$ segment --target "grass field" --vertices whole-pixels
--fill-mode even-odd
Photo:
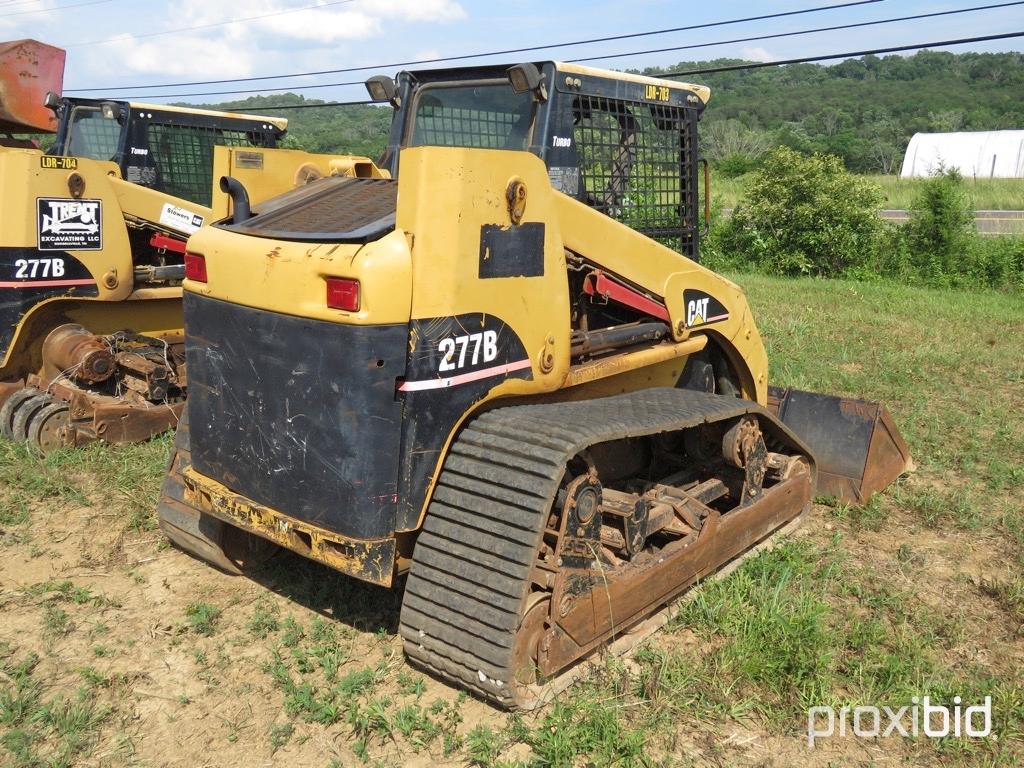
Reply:
[[[977,179],[966,178],[965,189],[975,210],[1024,210],[1024,181],[1017,179]],[[918,179],[903,179],[893,175],[871,175],[866,177],[880,186],[885,197],[884,207],[890,209],[909,209],[922,181]],[[717,174],[712,181],[712,193],[715,204],[725,208],[735,208],[739,202],[749,180],[749,175],[732,179]]]
[[[1018,297],[986,292],[948,292],[838,281],[787,280],[741,275],[773,362],[773,382],[885,400],[910,443],[918,469],[863,509],[818,505],[799,535],[700,591],[669,626],[629,660],[610,660],[540,713],[510,717],[424,676],[404,663],[395,630],[401,596],[357,583],[290,555],[280,556],[251,579],[226,576],[163,544],[152,515],[170,437],[141,445],[56,454],[40,461],[13,444],[0,445],[0,766],[398,765],[679,766],[1024,765],[1024,387],[1024,307]],[[925,694],[947,703],[958,694],[967,705],[992,696],[996,739],[825,739],[807,748],[806,712],[808,705],[904,705]]]

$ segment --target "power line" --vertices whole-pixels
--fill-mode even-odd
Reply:
[[[17,11],[0,15],[0,18],[5,18],[13,16],[46,13],[93,5],[109,3],[113,0],[90,0],[87,2],[83,2],[61,6],[33,10]]]
[[[1024,37],[1024,31],[1007,33],[897,46],[850,52],[805,57],[769,62],[758,62],[673,72],[652,74],[651,77],[667,78],[756,69],[802,63],[810,63],[841,58],[853,58],[912,50],[927,49]],[[357,105],[373,103],[367,100],[363,101],[295,105],[272,105],[255,107],[253,112]]]
[[[798,36],[815,33],[853,29],[907,21],[911,21],[1007,7],[1024,5],[1024,0],[1001,3],[898,17],[837,25],[812,29],[769,34],[730,40],[670,47],[574,59],[568,61],[573,62],[595,61],[616,58],[677,51],[720,45],[759,41]]]
[[[891,47],[810,57],[805,57],[769,62],[756,62],[743,64],[656,74],[650,76],[663,78],[687,76],[698,74],[708,74],[732,71],[748,70],[802,63],[810,63],[841,58],[852,58],[919,49],[926,49],[973,43],[1024,37],[1024,31],[1014,32],[909,45]]]
[[[118,90],[131,90],[161,87],[179,87],[260,81],[374,70],[382,70],[394,67],[412,66],[542,50],[649,36],[773,19],[878,3],[886,0],[858,0],[839,4],[720,21],[688,26],[572,41],[538,46],[499,50],[454,56],[396,62],[366,66],[255,77],[128,86],[116,86],[105,88],[69,89],[67,93],[108,92]],[[217,93],[197,95],[221,95]],[[239,93],[250,91],[235,91]]]
[[[241,94],[258,94],[272,92],[285,92],[295,90],[302,90],[359,85],[363,85],[363,80],[342,82],[301,85],[295,84],[287,86],[268,88],[260,88],[237,90],[230,90],[206,92],[190,92],[174,94],[145,94],[136,96],[130,95],[117,97],[127,100],[165,99],[204,96],[219,96]]]
[[[1012,0],[1014,1],[967,8],[838,25],[780,33],[776,33],[726,40],[721,40],[671,47],[571,59],[572,62],[586,62],[628,56],[635,56],[672,51],[699,49],[741,42],[751,42],[786,37],[791,37],[818,33],[917,20],[1006,7],[1024,5],[1024,0]],[[147,94],[134,97],[140,99],[154,99],[217,96],[302,90],[362,85],[362,81],[345,81],[347,82],[323,83],[307,85],[295,84],[279,87],[229,90],[206,92],[191,92],[175,94]],[[382,65],[377,69],[383,69],[393,65]]]
[[[265,111],[274,111],[298,109],[305,109],[367,105],[374,103],[369,100],[359,100],[361,101],[328,102],[313,104],[281,105],[259,106],[254,106],[250,108],[234,108],[223,110],[222,111],[254,114],[258,114]]]
[[[248,17],[239,18],[193,26],[153,32],[135,35],[131,35],[131,39],[138,39],[149,38],[190,31],[206,29],[237,23],[241,23],[289,14],[309,10],[314,10],[351,3],[356,0],[335,0],[325,3],[289,9]],[[98,45],[102,45],[125,41],[124,36],[106,39],[66,44],[62,47],[71,48]],[[107,2],[110,0],[94,0],[94,2]]]

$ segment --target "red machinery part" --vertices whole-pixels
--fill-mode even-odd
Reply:
[[[0,43],[0,132],[25,133],[55,133],[58,123],[54,112],[43,105],[47,92],[61,94],[66,52],[62,49],[47,45],[34,40],[27,39]]]
[[[665,306],[656,302],[639,292],[611,279],[598,269],[588,275],[584,283],[584,292],[590,295],[596,295],[606,298],[667,322],[671,319]]]

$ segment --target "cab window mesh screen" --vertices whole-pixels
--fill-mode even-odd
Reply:
[[[117,120],[104,118],[99,108],[75,107],[72,114],[68,155],[106,161],[113,159],[117,152],[121,126]]]
[[[584,201],[609,216],[688,255],[694,255],[697,230],[697,204],[694,183],[695,121],[679,106],[614,100],[590,96],[578,96],[573,103],[574,141],[577,148]]]
[[[507,83],[490,86],[483,85],[433,88],[424,88],[417,99],[412,138],[410,144],[414,146],[448,146],[499,149],[526,149],[528,142],[534,105],[531,94],[516,94]]]
[[[153,123],[147,126],[147,135],[150,153],[157,169],[155,189],[206,206],[212,205],[213,146],[248,147],[254,145],[246,132],[219,128]]]

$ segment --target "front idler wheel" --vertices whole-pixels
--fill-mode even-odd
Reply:
[[[540,641],[547,630],[550,613],[550,592],[533,592],[527,597],[521,622],[515,638],[512,656],[513,683],[519,690],[520,694],[517,698],[521,700],[529,700],[535,695],[529,690],[542,682],[539,671]]]

